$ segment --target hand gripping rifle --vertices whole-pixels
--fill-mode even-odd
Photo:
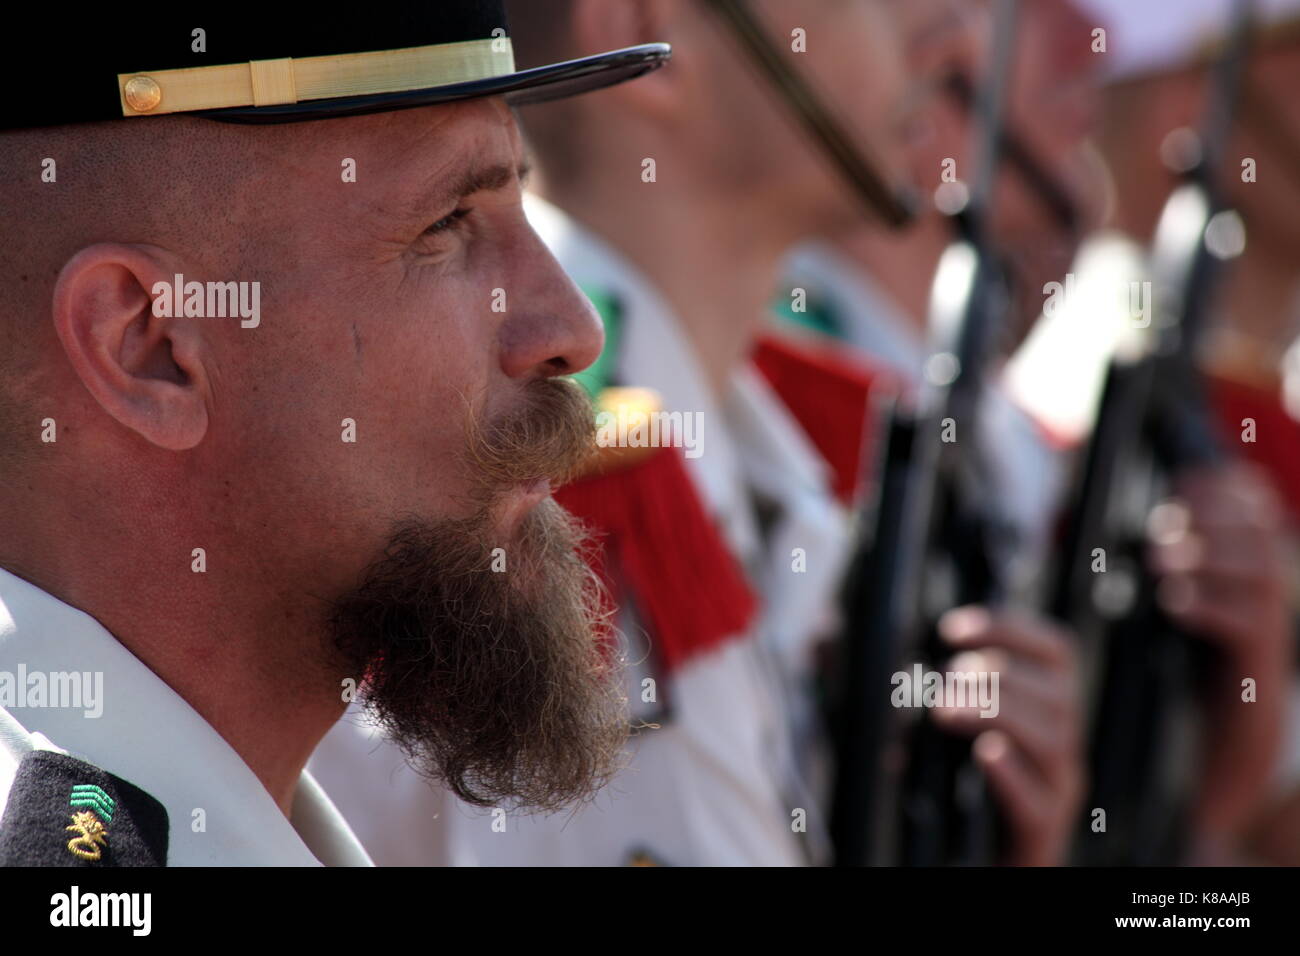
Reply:
[[[1053,589],[1050,612],[1079,632],[1093,684],[1089,746],[1092,789],[1076,847],[1079,864],[1143,865],[1179,863],[1186,849],[1187,818],[1193,787],[1198,683],[1207,665],[1205,645],[1173,624],[1155,602],[1155,582],[1145,568],[1145,527],[1153,506],[1168,492],[1170,478],[1185,468],[1222,461],[1196,359],[1219,263],[1206,241],[1214,221],[1224,210],[1215,187],[1243,69],[1251,23],[1251,0],[1237,0],[1231,36],[1212,90],[1199,153],[1164,208],[1151,249],[1152,321],[1140,349],[1119,349],[1108,370]],[[1094,810],[1105,810],[1105,832],[1093,832]]]
[[[838,864],[968,865],[994,863],[1000,852],[999,824],[984,777],[974,763],[969,741],[940,731],[922,711],[891,708],[895,672],[913,675],[916,666],[934,670],[948,655],[937,636],[935,625],[940,614],[962,603],[999,601],[1002,590],[995,552],[1003,529],[988,503],[995,498],[977,439],[977,422],[987,366],[1009,306],[1007,282],[988,241],[985,218],[1002,139],[1002,108],[1012,55],[1016,0],[997,0],[995,45],[987,79],[975,100],[975,169],[979,178],[965,208],[953,217],[957,240],[944,252],[935,279],[929,320],[933,343],[922,391],[914,400],[899,398],[892,407],[868,533],[851,568],[846,594],[842,702],[838,717],[837,766],[831,830]]]

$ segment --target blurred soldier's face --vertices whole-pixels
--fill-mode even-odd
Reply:
[[[1071,0],[1022,0],[1017,30],[1014,67],[1009,92],[1009,109],[1021,133],[1040,160],[1053,169],[1068,163],[1078,146],[1095,128],[1100,99],[1096,81],[1101,58],[1091,50],[1093,28],[1103,24],[1092,23]]]
[[[1035,160],[1073,202],[1084,230],[1100,220],[1104,181],[1099,165],[1086,147],[1097,120],[1101,96],[1096,82],[1101,60],[1091,49],[1094,26],[1071,0],[1024,0],[1020,6],[1006,118]],[[1030,190],[1023,178],[1003,163],[993,199],[993,230],[999,246],[1010,257],[1016,309],[1003,344],[1006,350],[1014,349],[1042,313],[1044,284],[1066,275],[1077,251],[1077,236],[1072,236],[1052,219],[1041,199]]]
[[[769,199],[769,209],[807,224],[807,231],[818,231],[839,222],[861,220],[863,213],[854,195],[767,80],[758,75],[738,45],[709,13],[699,10],[699,28],[708,52],[697,128],[706,142],[719,179],[733,189]],[[777,0],[756,0],[752,5],[774,43],[849,133],[895,180],[905,175],[909,94],[896,0],[805,0],[796,4]]]
[[[1091,49],[1091,32],[1094,26],[1071,0],[1024,0],[1017,26],[1014,60],[1006,117],[1037,161],[1074,200],[1086,217],[1097,215],[1101,184],[1097,169],[1083,148],[1095,128],[1101,100],[1097,80],[1101,60]],[[1034,264],[1049,279],[1063,274],[1073,255],[1073,247],[1046,214],[1044,207],[1015,174],[1004,168],[997,188],[994,225],[1001,243],[1021,262]]]
[[[208,574],[235,620],[272,622],[279,678],[318,689],[313,706],[338,705],[344,679],[363,680],[369,706],[422,770],[444,776],[465,799],[553,807],[590,792],[618,750],[626,727],[610,663],[596,641],[590,572],[574,551],[579,536],[548,492],[583,459],[594,433],[592,412],[575,387],[555,376],[588,366],[604,343],[597,318],[524,219],[520,186],[521,142],[511,112],[498,100],[285,126],[243,127],[184,117],[13,136],[14,168],[50,148],[81,156],[91,136],[103,140],[93,153],[109,173],[96,185],[87,167],[75,167],[57,189],[0,181],[32,229],[8,240],[24,276],[4,276],[10,323],[30,319],[28,375],[6,383],[76,437],[32,464],[50,495],[103,510],[120,565],[175,567],[168,557],[201,542],[213,566]],[[152,316],[153,284],[185,281],[260,283],[260,322],[246,329],[238,319]]]
[[[916,133],[908,142],[911,179],[927,201],[942,182],[949,168],[958,179],[969,181],[974,171],[966,168],[970,134],[966,115],[941,86],[955,72],[977,83],[984,67],[988,34],[987,4],[981,0],[894,0],[902,18],[913,102],[917,113]]]
[[[1300,89],[1300,39],[1293,37],[1283,45],[1253,51],[1248,70],[1251,105],[1248,111],[1239,108],[1232,152],[1233,161],[1226,164],[1226,188],[1231,201],[1242,213],[1248,225],[1250,242],[1272,249],[1287,257],[1299,277],[1296,251],[1300,243],[1300,169],[1300,97],[1278,93]],[[1257,177],[1254,183],[1243,182],[1240,161],[1236,156],[1256,159]]]
[[[1096,113],[1095,66],[1090,49],[1090,28],[1069,0],[1025,0],[1020,4],[1004,119],[1035,159],[1084,210],[1099,209],[1101,180],[1084,147]],[[1041,200],[1027,189],[1024,181],[1003,162],[995,182],[991,223],[997,244],[1011,257],[1019,311],[1010,321],[1004,348],[1014,346],[1041,311],[1041,285],[1065,273],[1074,254],[1073,242],[1050,217]],[[907,6],[902,20],[913,89],[925,91],[954,72],[965,76],[975,89],[986,80],[993,43],[991,5],[980,0],[957,4],[928,0]],[[980,175],[970,150],[979,132],[968,109],[947,93],[915,97],[921,108],[921,134],[910,139],[910,171],[924,201],[931,200],[950,168],[957,179],[971,185]]]

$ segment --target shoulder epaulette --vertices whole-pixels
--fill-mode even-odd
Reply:
[[[827,339],[823,342],[771,333],[761,337],[753,353],[753,362],[833,471],[833,491],[842,502],[851,505],[871,464],[869,458],[875,442],[871,403],[875,391],[897,391],[898,379],[887,370],[869,365],[869,360],[842,343]]]
[[[1244,456],[1261,466],[1272,478],[1293,520],[1300,521],[1300,424],[1288,413],[1276,391],[1237,381],[1223,376],[1211,375],[1208,379],[1210,395],[1225,441],[1233,448],[1239,448]],[[1251,440],[1243,440],[1243,435],[1249,428]]]
[[[692,658],[749,631],[758,604],[743,572],[707,511],[689,474],[680,447],[605,442],[582,475],[556,492],[556,499],[595,533],[596,546],[589,556],[615,604],[634,604],[653,643],[652,653],[661,672],[667,677]],[[605,418],[617,426],[661,410],[659,396],[652,390],[617,386],[614,375],[624,326],[621,299],[597,287],[582,287],[599,313],[605,328],[606,346],[595,364],[574,378],[591,393],[597,412],[598,433]]]
[[[653,653],[666,676],[694,657],[748,631],[758,604],[743,572],[703,504],[688,472],[681,448],[666,446],[653,448],[633,465],[589,476],[558,489],[555,498],[595,533],[597,544],[593,564],[617,603],[632,601],[654,643]]]
[[[34,749],[20,759],[0,822],[0,866],[68,866],[79,867],[166,866],[169,828],[168,814],[162,804],[140,788],[90,764],[61,753]]]

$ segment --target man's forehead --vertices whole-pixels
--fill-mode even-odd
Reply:
[[[405,115],[393,115],[371,141],[370,174],[383,173],[386,183],[385,193],[399,194],[405,199],[417,198],[427,203],[446,202],[480,190],[501,189],[525,177],[528,169],[516,119],[504,103],[482,102],[457,106],[412,110]]]

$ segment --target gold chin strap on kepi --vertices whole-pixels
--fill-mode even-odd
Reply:
[[[840,124],[834,119],[811,89],[787,62],[746,6],[744,0],[707,0],[707,4],[716,11],[756,65],[774,86],[802,123],[846,177],[870,210],[892,228],[903,228],[915,219],[915,204],[902,187],[891,186],[863,147],[855,146]]]
[[[258,107],[296,103],[302,101],[405,91],[443,84],[461,83],[509,75],[516,69],[509,37],[391,50],[382,50],[339,55],[276,59],[122,74],[118,77],[123,117],[241,107]]]

